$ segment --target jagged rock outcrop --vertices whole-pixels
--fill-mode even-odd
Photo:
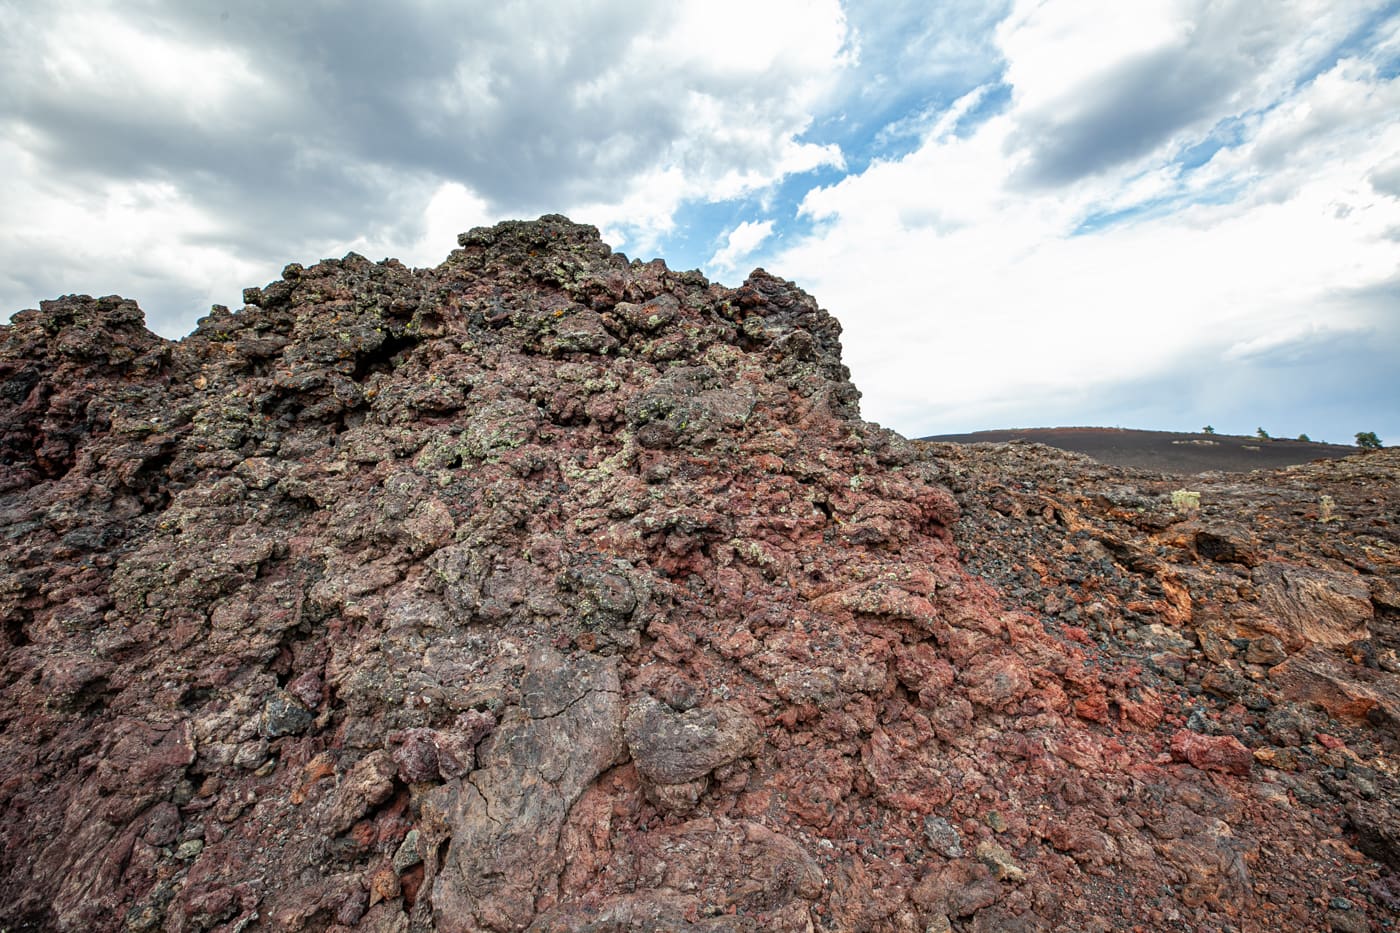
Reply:
[[[285,273],[173,344],[150,334],[130,301],[68,297],[19,314],[0,333],[0,610],[5,637],[0,717],[0,926],[15,930],[810,930],[1255,929],[1279,924],[1364,930],[1395,906],[1395,460],[1388,452],[1295,475],[1312,499],[1325,486],[1333,513],[1270,524],[1304,496],[1243,480],[1228,514],[1177,515],[1164,482],[1026,449],[925,448],[860,420],[833,319],[795,286],[757,270],[738,290],[613,254],[592,229],[549,217],[472,231],[441,267],[420,271],[352,256]]]

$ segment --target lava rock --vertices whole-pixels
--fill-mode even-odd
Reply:
[[[613,253],[594,229],[554,215],[470,231],[435,269],[349,256],[286,269],[233,310],[217,306],[181,341],[156,337],[130,300],[70,296],[15,315],[0,339],[0,928],[45,930],[249,929],[512,930],[1111,929],[1124,918],[1153,929],[1376,926],[1393,910],[1396,678],[1400,453],[1389,451],[1268,472],[1184,477],[1124,470],[1033,444],[923,445],[862,421],[834,318],[794,284],[757,269],[737,288]],[[1204,507],[1187,518],[1169,504],[1185,486]]]

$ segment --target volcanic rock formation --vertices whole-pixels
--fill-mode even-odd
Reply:
[[[860,420],[833,319],[795,286],[758,270],[738,290],[612,253],[592,228],[548,217],[471,231],[441,267],[421,271],[353,256],[302,268],[212,314],[179,343],[155,337],[131,301],[70,296],[18,314],[0,333],[0,614],[5,634],[0,722],[0,929],[26,930],[850,931],[1383,928],[1400,900],[1396,730],[1400,717],[1400,542],[1392,452],[1269,474],[1201,479],[1197,511],[1167,477],[1111,469],[1041,447],[920,445]]]

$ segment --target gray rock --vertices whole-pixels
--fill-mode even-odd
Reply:
[[[460,933],[504,924],[521,929],[534,917],[537,898],[563,869],[565,853],[560,851],[560,828],[583,791],[622,756],[620,687],[615,659],[586,656],[569,660],[543,648],[531,655],[522,681],[520,706],[509,708],[488,740],[477,750],[478,768],[466,778],[448,783],[423,798],[424,827],[438,827],[446,835],[430,835],[420,850],[433,853],[450,838],[441,864],[429,863],[424,883],[431,886],[435,928],[442,933]],[[515,867],[505,875],[498,868],[504,863]]]
[[[759,737],[758,729],[747,713],[731,704],[676,712],[648,695],[633,701],[623,725],[628,747],[642,777],[654,784],[683,784],[703,778],[714,769],[749,753]]]
[[[931,816],[924,819],[924,830],[925,836],[930,846],[935,852],[948,858],[961,858],[964,854],[959,831],[945,818]]]
[[[180,844],[175,851],[175,857],[183,861],[189,861],[199,856],[202,852],[205,845],[203,839],[190,839]]]
[[[277,690],[267,696],[264,702],[260,724],[260,733],[267,738],[273,738],[305,732],[315,722],[315,715],[298,698],[283,690]]]
[[[412,829],[406,835],[392,858],[392,867],[396,873],[401,874],[423,861],[419,848],[420,833],[418,829]]]

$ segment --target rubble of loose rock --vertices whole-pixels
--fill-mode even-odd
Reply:
[[[5,640],[0,715],[0,928],[52,930],[686,931],[1385,928],[1399,900],[1396,457],[1388,452],[1271,474],[1203,479],[1197,513],[1173,511],[1174,479],[1111,469],[1041,447],[920,445],[860,420],[833,319],[795,286],[757,270],[738,290],[612,253],[592,228],[552,217],[476,230],[435,270],[351,257],[287,270],[175,343],[150,335],[131,301],[68,297],[19,314],[0,333],[0,610]]]
[[[1171,758],[1157,784],[1192,779],[1228,810],[1197,818],[1202,827],[1221,819],[1247,873],[1244,918],[1270,911],[1288,929],[1391,929],[1400,901],[1395,869],[1400,866],[1400,488],[1400,452],[1387,451],[1269,471],[1171,476],[1110,467],[1037,444],[928,445],[965,510],[955,529],[969,570],[995,584],[1007,599],[1034,612],[1047,631],[1083,648],[1113,686],[1109,705],[1097,716],[1105,730],[1139,721],[1140,698],[1151,695],[1158,741]],[[1171,833],[1153,844],[1158,857],[1180,868],[1183,885],[1199,866],[1175,861]],[[1085,815],[1086,832],[1102,832],[1113,814]]]

